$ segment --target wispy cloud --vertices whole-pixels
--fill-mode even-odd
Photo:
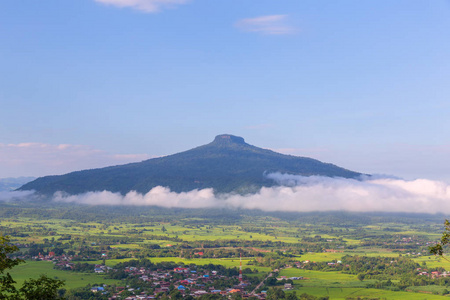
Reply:
[[[176,193],[165,187],[155,187],[146,194],[140,194],[131,190],[126,196],[108,191],[87,193],[79,195],[65,195],[59,192],[54,194],[53,201],[69,202],[92,205],[121,205],[154,206],[188,208],[233,208],[256,209],[267,211],[283,211],[298,212],[321,211],[337,211],[369,212],[373,211],[384,212],[441,213],[450,213],[450,185],[444,182],[420,179],[410,181],[392,178],[368,178],[360,180],[314,176],[310,177],[274,173],[266,176],[283,185],[261,188],[258,193],[246,195],[229,194],[223,195],[215,195],[213,189],[194,190],[189,192]]]
[[[172,8],[178,5],[185,4],[190,0],[94,0],[97,2],[105,4],[123,8],[124,7],[128,7],[148,13],[155,13],[160,11],[166,8]]]
[[[369,174],[392,174],[406,179],[425,178],[436,180],[441,180],[450,181],[450,175],[447,164],[443,163],[450,155],[450,145],[445,144],[437,145],[420,145],[396,143],[392,143],[384,146],[374,145],[365,145],[364,148],[347,145],[338,147],[334,146],[324,146],[297,148],[272,148],[271,150],[291,155],[311,157],[326,162],[331,162],[339,166],[343,166],[351,170]]]
[[[79,145],[61,144],[57,145],[41,143],[20,143],[18,144],[0,144],[0,177],[37,176],[61,174],[77,170],[95,168],[121,164],[140,161],[151,158],[148,154],[113,154],[85,145]]]
[[[252,32],[269,35],[283,35],[292,34],[296,32],[296,28],[288,24],[288,15],[268,15],[254,18],[249,18],[240,20],[235,23],[235,26],[239,29],[246,32]]]

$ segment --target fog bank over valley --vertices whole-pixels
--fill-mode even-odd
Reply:
[[[308,177],[277,173],[266,174],[280,186],[262,187],[257,193],[242,195],[233,193],[223,194],[215,194],[213,189],[209,188],[178,193],[172,191],[168,188],[159,186],[152,189],[144,195],[133,190],[124,195],[108,191],[90,192],[77,195],[69,195],[58,191],[52,196],[52,201],[68,203],[74,203],[90,205],[121,205],[144,206],[159,206],[169,208],[228,208],[257,209],[265,211],[281,211],[300,212],[323,211],[382,212],[437,213],[450,213],[450,185],[446,182],[423,179],[409,180],[381,177],[366,177],[361,180],[315,176]],[[29,191],[16,191],[12,192],[1,192],[0,201],[26,200],[40,199],[37,195]]]

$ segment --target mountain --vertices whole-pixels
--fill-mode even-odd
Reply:
[[[165,186],[176,192],[186,192],[194,189],[213,188],[216,193],[236,192],[241,193],[253,192],[263,186],[272,186],[276,184],[273,180],[266,178],[264,174],[277,172],[308,176],[315,175],[334,177],[356,178],[362,174],[310,158],[287,155],[249,145],[241,137],[225,134],[216,137],[213,142],[187,151],[163,157],[150,159],[142,162],[74,172],[58,176],[48,176],[39,178],[22,186],[19,190],[34,190],[42,194],[52,194],[57,191],[62,191],[72,194],[78,194],[90,191],[100,191],[107,190],[124,194],[132,190],[142,193],[146,193],[155,186]]]
[[[12,191],[33,180],[37,178],[34,177],[19,177],[15,178],[0,178],[0,192],[5,191]]]

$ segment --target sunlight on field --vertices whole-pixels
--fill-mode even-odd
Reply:
[[[202,265],[210,264],[221,265],[228,268],[232,268],[234,267],[239,268],[239,258],[230,259],[220,259],[206,258],[204,259],[200,258],[196,258],[188,259],[176,257],[155,257],[153,258],[148,258],[151,262],[155,263],[164,262],[169,262],[182,263],[187,265],[191,264]],[[272,269],[268,267],[263,267],[251,265],[247,264],[253,259],[243,258],[242,260],[242,264],[244,268],[248,267],[252,269],[256,269],[261,272],[268,272]],[[106,260],[106,266],[114,266],[119,263],[129,261],[134,259],[132,258],[127,258],[123,259],[110,259]],[[101,263],[101,261],[93,261],[92,263]]]
[[[109,247],[114,248],[131,249],[139,249],[143,248],[139,245],[135,244],[120,244],[118,245],[112,245]]]
[[[450,270],[450,260],[449,262],[450,257],[448,256],[441,257],[437,256],[421,256],[423,257],[418,257],[413,259],[422,266],[425,267],[423,264],[425,261],[427,269],[428,268],[436,268],[441,267],[447,270]]]
[[[309,253],[303,254],[300,258],[301,261],[305,261],[308,260],[312,262],[330,262],[334,260],[340,260],[342,256],[346,255],[345,254],[340,252],[336,253]]]
[[[365,288],[368,283],[374,283],[376,280],[369,280],[359,281],[355,275],[343,274],[339,272],[324,272],[298,269],[294,268],[281,270],[280,276],[293,277],[303,277],[303,280],[294,280],[294,284],[297,295],[304,293],[311,294],[317,296],[328,296],[332,299],[345,299],[348,297],[377,297],[391,299],[443,299],[445,296],[408,292],[393,291]],[[416,291],[432,292],[441,291],[446,287],[437,287],[433,288],[421,287],[416,287]]]
[[[172,216],[158,221],[138,222],[133,214],[131,222],[119,221],[115,222],[100,215],[89,221],[59,220],[54,218],[38,219],[20,217],[1,219],[0,226],[10,234],[12,242],[21,243],[20,250],[24,253],[30,251],[47,253],[53,248],[81,255],[86,262],[92,265],[103,263],[102,254],[106,254],[106,265],[112,267],[131,260],[139,260],[144,257],[154,263],[167,262],[188,265],[219,265],[229,268],[239,268],[238,251],[243,251],[248,257],[242,259],[243,268],[255,269],[259,271],[248,276],[264,276],[273,269],[306,261],[321,263],[339,261],[344,256],[391,257],[406,257],[412,259],[424,268],[434,268],[441,267],[450,271],[450,261],[434,256],[415,256],[407,253],[425,252],[432,238],[438,237],[438,233],[426,233],[438,226],[431,224],[423,225],[419,222],[413,226],[406,223],[375,223],[367,225],[365,219],[362,226],[355,225],[332,227],[326,222],[303,223],[299,220],[287,221],[281,218],[267,217],[252,217],[244,221],[218,223],[207,218],[183,218],[181,222]],[[294,280],[294,287],[298,295],[306,293],[318,296],[330,296],[330,299],[344,299],[348,297],[371,297],[393,299],[443,299],[438,294],[445,293],[445,286],[412,286],[401,292],[378,289],[366,288],[370,284],[375,284],[377,280],[366,278],[361,282],[355,274],[343,274],[324,264],[321,272],[294,268],[282,269],[279,275],[288,277],[305,277],[301,280]],[[53,278],[67,280],[66,288],[84,287],[89,284],[102,283],[111,284],[124,282],[105,279],[103,275],[54,270],[52,263],[33,261],[14,268],[12,275],[20,283],[31,277],[38,277],[42,272]],[[391,277],[393,283],[398,284],[399,278]],[[32,249],[30,243],[42,244]],[[202,251],[205,255],[196,253]]]
[[[337,287],[333,288],[315,287],[301,287],[295,290],[298,295],[305,293],[310,294],[316,296],[329,296],[331,299],[344,300],[348,297],[358,297],[362,298],[366,297],[370,299],[377,298],[381,299],[398,300],[423,300],[444,299],[448,299],[448,297],[444,296],[430,294],[407,292],[398,292],[383,290],[376,289],[356,288],[343,288]]]

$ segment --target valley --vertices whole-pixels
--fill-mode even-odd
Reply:
[[[222,297],[272,299],[287,297],[303,299],[411,299],[440,299],[446,296],[450,287],[450,262],[444,257],[430,256],[428,248],[441,238],[445,216],[420,214],[326,212],[318,213],[272,213],[250,210],[173,209],[151,207],[123,207],[45,203],[23,204],[5,203],[1,205],[0,234],[10,236],[11,242],[21,248],[15,255],[27,261],[13,269],[12,274],[19,284],[26,278],[43,273],[50,277],[64,280],[67,299],[77,299],[77,293],[91,293],[92,299],[135,299],[129,297],[164,298],[179,291],[181,295],[203,299],[218,299]],[[180,277],[175,268],[182,268],[208,276],[208,280],[192,277]],[[123,270],[147,265],[148,270],[135,273]],[[162,281],[170,283],[163,291],[155,276],[164,276]],[[106,294],[91,292],[92,287],[104,287]],[[240,286],[238,276],[241,261],[244,285]],[[128,287],[126,294],[119,287]]]

